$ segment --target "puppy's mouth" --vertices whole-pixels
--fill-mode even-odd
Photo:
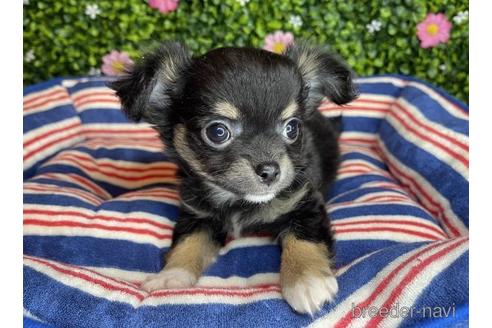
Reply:
[[[242,198],[245,200],[252,203],[256,203],[260,204],[261,203],[265,203],[270,201],[275,198],[276,194],[275,192],[270,192],[272,193],[251,194],[247,194]]]

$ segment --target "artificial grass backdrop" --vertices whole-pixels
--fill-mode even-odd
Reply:
[[[279,1],[247,0],[181,0],[176,11],[164,14],[150,7],[146,0],[109,1],[45,0],[24,0],[24,83],[29,84],[58,76],[75,76],[86,75],[90,70],[102,66],[101,57],[114,49],[128,52],[134,60],[151,40],[165,40],[176,39],[184,41],[195,54],[203,53],[212,48],[223,46],[263,46],[265,36],[278,30],[291,31],[296,39],[308,39],[315,43],[327,44],[344,57],[360,76],[382,73],[400,73],[415,76],[438,85],[468,103],[468,20],[457,23],[452,18],[468,9],[468,1],[448,0],[373,0],[369,1],[331,0],[283,0]],[[448,42],[432,48],[422,49],[416,34],[416,25],[430,13],[444,13],[453,25]],[[99,12],[94,19],[86,12],[87,5],[97,5]],[[374,21],[380,22],[380,29],[370,32],[367,25]],[[300,16],[302,25],[292,23],[292,16]]]

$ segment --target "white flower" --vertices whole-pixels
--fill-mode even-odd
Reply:
[[[466,11],[459,12],[457,15],[452,18],[453,20],[456,24],[460,24],[467,19],[469,14],[467,9]]]
[[[442,64],[439,66],[439,68],[441,71],[445,71],[446,69],[446,65]]]
[[[245,6],[250,0],[236,0],[241,6]]]
[[[297,15],[291,15],[289,19],[290,24],[295,28],[297,28],[301,27],[303,23],[301,17]]]
[[[85,10],[85,14],[91,18],[91,19],[95,19],[97,15],[99,15],[101,12],[97,4],[89,4],[91,5],[87,5]]]
[[[32,49],[30,50],[25,54],[24,59],[27,62],[32,62],[35,58],[35,56],[33,51]]]
[[[88,75],[93,76],[97,75],[101,75],[101,72],[99,68],[91,67],[88,72]]]
[[[366,26],[367,30],[371,33],[373,33],[380,30],[382,26],[382,25],[381,21],[377,20],[373,20],[368,24]]]

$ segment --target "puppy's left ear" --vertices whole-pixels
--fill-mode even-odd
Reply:
[[[125,75],[114,81],[109,83],[109,87],[115,90],[117,95],[121,99],[122,109],[127,117],[135,121],[139,121],[142,119],[152,124],[157,125],[165,124],[165,118],[173,100],[179,97],[181,91],[183,86],[182,76],[191,61],[191,58],[186,48],[183,44],[176,42],[164,42],[158,47],[144,55],[133,67],[128,69]]]
[[[308,112],[316,111],[324,97],[339,105],[348,103],[357,97],[358,93],[353,83],[353,73],[343,61],[337,56],[321,48],[311,47],[303,43],[289,46],[284,54],[296,63],[303,77],[306,89],[306,105]]]

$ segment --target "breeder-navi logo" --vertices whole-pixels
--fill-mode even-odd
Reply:
[[[451,306],[438,306],[432,307],[428,306],[418,309],[412,306],[401,306],[398,302],[390,307],[380,307],[374,306],[360,307],[352,303],[352,318],[373,318],[379,316],[384,318],[388,317],[393,318],[419,317],[424,318],[434,318],[455,317],[455,306],[454,302]]]

